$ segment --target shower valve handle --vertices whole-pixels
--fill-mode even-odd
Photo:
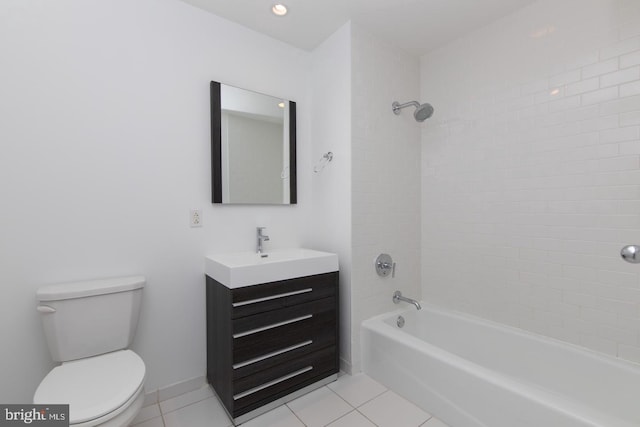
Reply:
[[[392,278],[395,277],[395,271],[396,263],[392,259],[390,255],[386,254],[380,254],[375,261],[375,268],[378,275],[382,277],[387,277],[390,273]]]

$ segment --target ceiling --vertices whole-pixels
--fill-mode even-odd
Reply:
[[[305,50],[312,50],[350,19],[363,26],[373,33],[412,54],[420,55],[511,13],[536,0],[321,0],[182,0],[188,3],[254,30]],[[281,1],[289,8],[289,14],[283,18],[271,14],[271,5]]]

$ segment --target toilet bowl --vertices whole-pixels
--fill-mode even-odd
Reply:
[[[123,426],[132,421],[144,402],[144,388],[145,366],[141,358],[131,350],[121,350],[112,353],[64,363],[51,371],[41,382],[34,396],[34,404],[70,404],[69,423],[74,426],[102,426],[106,425]]]
[[[137,323],[142,291],[145,281],[141,276],[48,286],[38,290],[38,310],[42,315],[45,334],[53,359],[62,363],[50,371],[39,385],[34,395],[34,404],[69,404],[69,425],[76,427],[121,427],[129,425],[139,412],[144,402],[144,384],[146,369],[143,360],[134,352],[127,348],[132,341]]]

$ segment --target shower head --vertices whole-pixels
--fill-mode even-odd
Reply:
[[[432,105],[428,103],[420,104],[416,101],[411,101],[400,105],[397,101],[394,101],[392,105],[393,112],[397,115],[399,115],[401,109],[409,106],[413,106],[417,109],[414,112],[414,117],[417,122],[422,122],[431,117],[434,113],[434,109]]]

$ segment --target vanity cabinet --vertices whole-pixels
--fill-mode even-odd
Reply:
[[[284,402],[292,394],[337,374],[339,369],[338,334],[338,271],[231,289],[210,277],[206,276],[207,332],[207,377],[224,406],[235,422],[244,422],[266,405]]]

